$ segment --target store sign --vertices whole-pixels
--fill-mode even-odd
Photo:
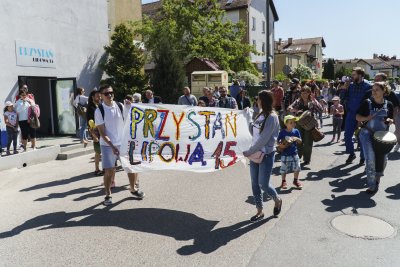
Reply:
[[[15,41],[16,47],[16,64],[19,66],[26,66],[46,68],[56,68],[56,64],[55,51],[50,45],[46,44],[26,41],[17,40]]]

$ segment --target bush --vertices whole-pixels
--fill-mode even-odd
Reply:
[[[255,75],[247,71],[240,71],[234,76],[237,80],[241,81],[245,81],[246,85],[258,85],[260,81],[260,79]]]

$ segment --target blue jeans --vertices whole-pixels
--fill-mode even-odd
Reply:
[[[345,131],[344,136],[346,149],[346,153],[349,154],[355,154],[354,144],[353,139],[354,134],[357,127],[358,123],[356,120],[356,114],[352,113],[347,113],[345,120]],[[360,148],[360,159],[364,159],[363,145]]]
[[[275,152],[272,152],[264,157],[263,161],[259,164],[250,161],[250,170],[252,186],[252,190],[256,207],[262,210],[263,204],[262,197],[262,193],[261,189],[266,192],[275,200],[279,197],[274,187],[270,183],[270,179],[274,162],[275,156]]]
[[[360,133],[360,138],[361,144],[363,148],[364,154],[366,161],[366,165],[365,169],[367,177],[367,184],[371,189],[375,189],[376,187],[376,177],[380,177],[384,175],[383,172],[376,172],[375,153],[372,143],[372,137],[370,133],[366,129],[362,129]],[[387,160],[387,154],[386,157],[386,162]]]
[[[7,151],[9,151],[12,143],[13,143],[13,148],[15,152],[17,149],[18,139],[18,135],[19,131],[7,126],[6,128],[8,137],[7,147]]]
[[[79,136],[81,141],[86,140],[87,140],[87,122],[85,117],[81,116],[79,116],[79,123],[80,127],[79,132]]]

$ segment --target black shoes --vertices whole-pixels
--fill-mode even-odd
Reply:
[[[263,214],[256,215],[250,218],[251,223],[252,222],[255,222],[260,220],[264,218],[264,214],[262,213]]]
[[[281,211],[283,201],[281,200],[283,199],[279,199],[279,203],[280,202],[277,208],[275,205],[273,212],[273,214],[275,217],[279,215]]]
[[[354,154],[350,154],[347,160],[346,159],[346,164],[350,164],[354,162],[353,161],[356,159],[356,155]]]
[[[359,166],[364,166],[365,164],[365,159],[360,159]]]

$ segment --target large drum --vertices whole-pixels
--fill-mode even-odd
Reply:
[[[388,131],[379,131],[375,132],[372,139],[372,143],[375,154],[375,162],[376,172],[383,172],[385,167],[385,157],[393,148],[396,144],[397,140],[396,136],[392,133]]]
[[[314,142],[318,142],[322,140],[325,136],[325,134],[316,128],[315,128],[311,130],[311,136]]]
[[[286,136],[284,140],[282,140],[282,142],[278,144],[278,146],[276,148],[279,153],[281,153],[287,148],[294,142],[293,138],[289,137],[291,136]]]
[[[310,111],[306,111],[304,112],[303,112],[298,121],[297,124],[307,131],[309,131],[313,129],[318,126],[318,122],[314,117]]]

